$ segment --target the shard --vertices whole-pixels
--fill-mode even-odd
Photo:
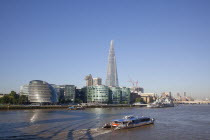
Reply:
[[[119,86],[118,81],[117,68],[116,64],[116,60],[114,48],[114,42],[115,41],[111,40],[109,52],[108,61],[107,71],[106,84],[108,86],[112,86],[117,87]]]

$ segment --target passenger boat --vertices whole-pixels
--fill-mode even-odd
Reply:
[[[104,128],[108,128],[121,129],[130,128],[137,127],[145,125],[153,124],[155,120],[153,117],[152,119],[148,117],[137,117],[130,115],[128,116],[126,116],[122,119],[120,119],[112,120],[110,124],[106,124],[102,127]]]

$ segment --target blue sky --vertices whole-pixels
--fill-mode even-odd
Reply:
[[[74,84],[79,87],[85,86],[84,77],[90,73],[95,77],[101,77],[105,84],[107,60],[110,40],[114,40],[115,49],[117,60],[119,83],[122,86],[132,86],[127,81],[131,79],[139,81],[139,85],[145,88],[145,92],[154,92],[158,93],[166,91],[170,91],[175,94],[184,92],[195,97],[203,96],[210,97],[210,4],[209,0],[146,0],[65,0],[0,0],[0,93],[7,93],[12,90],[18,91],[20,86],[27,83],[31,80],[43,80],[55,84]]]

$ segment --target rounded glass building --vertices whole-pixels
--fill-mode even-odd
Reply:
[[[51,85],[46,82],[39,80],[32,80],[34,81],[30,81],[29,86],[29,101],[32,103],[56,103],[58,101],[57,94],[55,90]]]

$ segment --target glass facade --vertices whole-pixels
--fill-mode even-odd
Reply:
[[[129,104],[130,102],[130,89],[125,87],[121,88],[122,87],[110,87],[102,85],[98,85],[100,86],[90,86],[86,87],[87,104],[88,103],[103,103],[108,104],[106,103],[119,104]]]
[[[114,86],[118,87],[119,86],[118,79],[117,69],[116,60],[114,48],[114,42],[115,41],[111,40],[109,52],[108,61],[107,71],[106,84],[108,86]]]
[[[84,87],[80,89],[76,89],[76,93],[75,100],[78,99],[82,101],[82,103],[87,103],[87,97],[86,93],[87,89],[88,88]]]
[[[56,91],[53,87],[46,82],[39,80],[32,80],[34,81],[30,81],[29,86],[29,101],[33,103],[54,103],[58,102],[58,99]]]
[[[121,100],[123,104],[129,104],[130,102],[130,94],[131,96],[130,88],[123,87],[121,88],[122,92],[122,99]]]
[[[65,85],[64,92],[64,96],[65,100],[68,100],[72,102],[75,102],[76,88],[74,85]]]
[[[87,103],[108,103],[109,101],[109,89],[108,87],[103,85],[98,85],[100,86],[88,86],[86,90],[87,98]]]
[[[29,85],[22,85],[24,86],[20,86],[20,95],[23,95],[28,96],[29,94]]]
[[[110,87],[110,93],[112,98],[110,99],[113,101],[110,101],[114,104],[120,104],[121,103],[122,93],[122,92],[120,87]]]
[[[61,101],[59,100],[64,99],[64,87],[62,86],[57,85],[53,84],[50,84],[55,90],[57,94],[58,100]]]

